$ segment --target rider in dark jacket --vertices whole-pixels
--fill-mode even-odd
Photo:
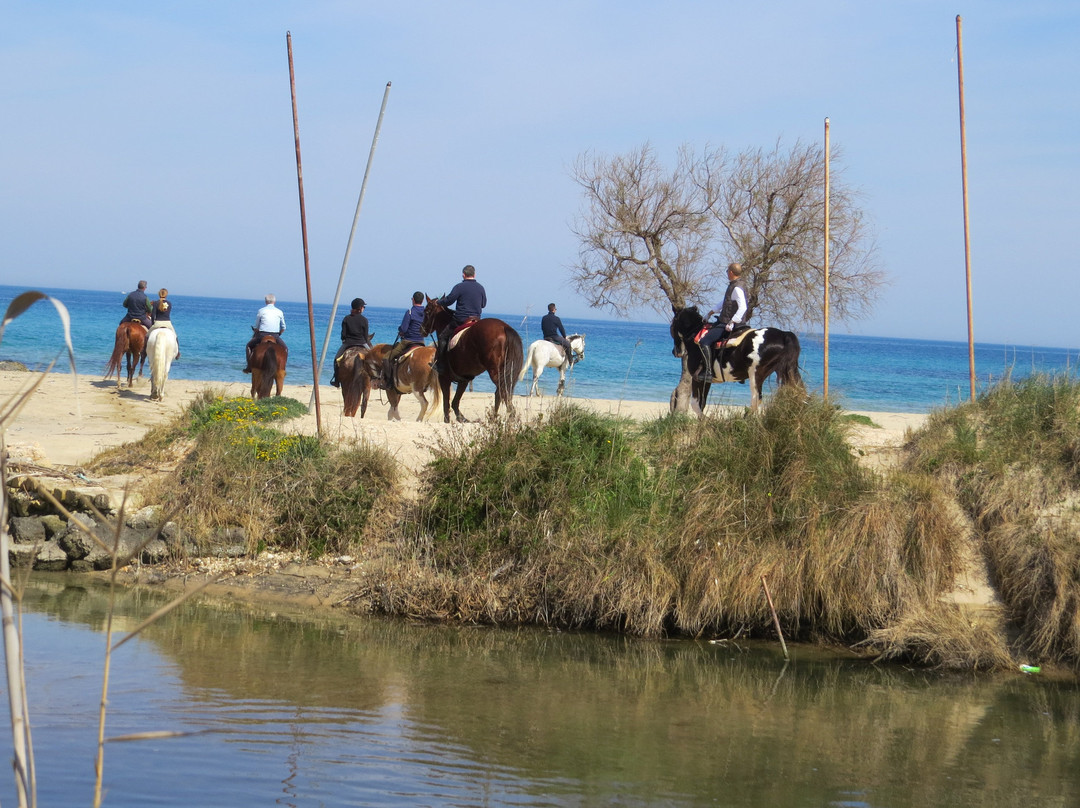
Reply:
[[[141,279],[137,285],[137,289],[126,296],[122,304],[128,312],[122,317],[121,324],[129,320],[136,320],[149,329],[152,324],[149,314],[150,305],[145,291],[147,287],[147,281]]]
[[[565,352],[569,365],[572,366],[574,359],[573,351],[561,320],[556,313],[556,306],[553,302],[547,306],[549,312],[541,319],[541,328],[544,339],[562,346]]]
[[[455,285],[449,294],[441,298],[438,302],[445,307],[456,305],[453,322],[447,325],[438,335],[438,345],[435,362],[436,366],[442,369],[441,362],[446,350],[446,345],[455,329],[463,323],[481,318],[483,309],[487,304],[486,292],[483,286],[475,280],[475,268],[471,265],[466,265],[462,271],[462,281]]]
[[[397,338],[384,363],[384,383],[388,388],[392,383],[392,373],[395,360],[411,347],[418,345],[422,346],[424,341],[421,329],[424,316],[424,303],[425,297],[423,292],[417,291],[412,295],[410,308],[406,311],[398,329]]]
[[[374,335],[369,333],[369,323],[363,312],[366,307],[366,302],[361,298],[356,298],[352,300],[350,313],[344,316],[341,325],[341,344],[334,358],[333,373],[330,383],[332,386],[339,387],[340,383],[337,378],[337,362],[346,349],[353,347],[371,347],[371,340]]]

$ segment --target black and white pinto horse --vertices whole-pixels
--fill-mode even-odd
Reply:
[[[556,367],[559,371],[559,380],[556,395],[561,397],[564,393],[566,373],[568,369],[585,358],[585,334],[572,334],[567,338],[574,358],[567,357],[562,346],[545,339],[535,341],[530,345],[524,366],[517,380],[519,384],[523,381],[529,369],[533,371],[533,379],[530,389],[529,395],[534,396],[538,395],[538,381],[545,367]]]
[[[700,409],[704,409],[710,387],[713,382],[747,381],[751,387],[751,407],[756,410],[760,407],[763,383],[768,376],[775,373],[779,385],[802,384],[798,366],[800,347],[797,335],[792,332],[767,327],[734,332],[729,345],[720,350],[721,342],[714,346],[711,377],[692,380],[692,394]],[[679,309],[673,307],[674,316],[670,326],[670,332],[674,342],[673,355],[678,358],[686,357],[687,368],[693,379],[704,363],[703,354],[694,339],[704,326],[704,319],[696,306]]]

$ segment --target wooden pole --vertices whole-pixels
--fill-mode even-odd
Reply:
[[[321,371],[324,364],[334,325],[336,312],[344,282],[350,255],[375,151],[377,144],[392,82],[387,82],[365,170],[350,232],[335,294],[326,334],[319,360],[316,378],[321,375]],[[313,391],[312,403],[315,401]]]
[[[829,321],[830,305],[829,301],[830,213],[830,124],[827,116],[824,120],[824,254],[823,267],[824,285],[823,308],[824,359],[823,376],[823,397],[828,399],[829,375]]]
[[[965,119],[961,16],[957,14],[956,23],[958,78],[962,178],[963,218],[965,253],[965,265],[967,304],[970,396],[973,401],[976,394],[976,381],[973,334],[973,313],[970,244],[969,212],[966,149],[966,126]]]
[[[786,645],[776,611],[766,581],[765,576],[761,576],[761,580],[762,584],[772,616],[775,627],[782,646],[785,660],[789,659],[788,651]]]
[[[319,395],[318,365],[316,359],[313,303],[311,289],[309,253],[303,185],[301,153],[295,85],[295,77],[291,33],[287,31],[287,43],[296,159],[304,263],[305,281],[307,297],[315,408],[317,433],[321,436],[321,411]]]

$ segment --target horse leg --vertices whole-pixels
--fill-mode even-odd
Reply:
[[[542,374],[544,366],[542,362],[536,361],[533,365],[533,378],[529,395],[532,396],[539,396],[538,387],[538,383],[539,379]]]
[[[450,417],[451,401],[450,390],[451,382],[449,376],[443,375],[439,375],[439,384],[443,399],[444,423],[450,423]],[[453,402],[456,411],[457,398],[455,398]],[[458,397],[460,397],[460,388],[459,386]]]
[[[562,396],[564,393],[566,371],[565,369],[568,363],[564,363],[559,366],[559,382],[557,388],[557,396]]]
[[[757,411],[761,408],[762,390],[764,379],[764,374],[758,374],[756,366],[751,366],[748,373],[748,382],[751,388],[751,411]]]
[[[399,404],[402,397],[400,393],[392,386],[388,386],[385,390],[389,405],[388,420],[396,421],[400,421]]]
[[[253,400],[257,398],[257,393],[259,385],[261,381],[261,371],[254,367],[251,370],[251,381],[250,396]]]
[[[285,378],[285,369],[283,368],[278,370],[275,375],[276,395],[280,397],[282,395],[284,376]]]
[[[468,421],[461,413],[459,407],[459,403],[464,394],[468,385],[466,382],[459,382],[454,396],[450,406],[454,411],[456,418],[459,423],[467,423]],[[445,391],[448,397],[449,394],[449,379],[446,380]],[[446,421],[449,422],[449,416],[447,415]],[[499,400],[496,396],[496,402]]]

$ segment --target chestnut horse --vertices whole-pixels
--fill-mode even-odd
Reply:
[[[286,344],[275,335],[264,335],[252,350],[251,365],[251,395],[252,399],[269,397],[276,381],[276,395],[281,396],[285,375],[288,350]]]
[[[467,421],[459,410],[459,403],[469,382],[486,370],[495,386],[495,394],[493,416],[497,416],[500,404],[504,402],[509,416],[516,417],[512,399],[515,385],[524,363],[523,346],[519,334],[504,321],[494,318],[484,318],[458,328],[448,342],[446,353],[439,377],[443,401],[444,421],[449,424],[451,407],[459,423]],[[425,336],[442,330],[453,322],[453,313],[433,298],[428,297],[420,332]],[[450,396],[450,384],[457,382],[457,390],[451,402]]]
[[[369,398],[371,378],[367,371],[366,362],[369,354],[377,350],[380,346],[370,349],[360,346],[352,346],[345,349],[336,364],[335,370],[343,398],[343,416],[354,417],[359,407],[361,418],[365,416]],[[381,354],[385,358],[385,351]]]
[[[412,393],[420,403],[420,412],[416,421],[423,421],[434,413],[440,401],[439,378],[432,365],[437,347],[433,346],[415,346],[408,349],[394,360],[392,378],[385,380],[385,389],[390,407],[387,420],[400,420],[399,405],[403,394]],[[365,364],[366,373],[372,379],[384,377],[384,364],[392,346],[378,343],[368,354]],[[433,393],[430,406],[426,395],[429,390]]]
[[[117,377],[117,386],[121,387],[121,374],[123,361],[126,356],[128,388],[132,386],[136,365],[140,379],[143,374],[143,368],[146,358],[145,350],[146,346],[147,330],[138,320],[125,320],[116,328],[114,349],[105,370],[104,380],[109,380],[114,372]]]

